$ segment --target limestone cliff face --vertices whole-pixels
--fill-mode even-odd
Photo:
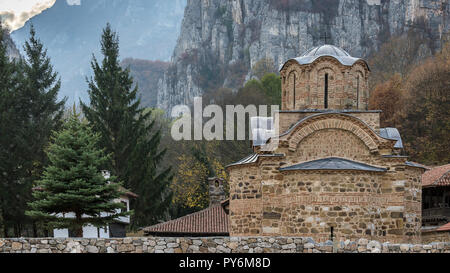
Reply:
[[[6,45],[7,51],[7,55],[12,59],[18,59],[20,58],[20,54],[15,44],[8,33],[5,34],[4,39]]]
[[[435,42],[434,46],[439,47],[441,39],[450,29],[448,0],[291,0],[292,6],[283,6],[282,1],[275,0],[188,0],[185,12],[180,35],[172,57],[172,65],[159,84],[158,107],[168,110],[175,105],[192,103],[193,98],[217,86],[224,86],[236,89],[247,79],[251,78],[250,69],[257,61],[267,57],[273,59],[276,65],[280,65],[289,59],[300,55],[309,48],[325,42],[334,44],[347,50],[351,55],[366,57],[391,35],[403,33],[411,27],[429,32]]]

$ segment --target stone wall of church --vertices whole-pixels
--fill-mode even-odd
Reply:
[[[405,177],[404,184],[405,182],[404,191],[404,201],[405,213],[404,217],[405,221],[405,234],[416,238],[420,237],[420,233],[422,225],[422,185],[421,178],[423,171],[419,169],[415,168],[403,167],[397,167],[398,176],[404,175]]]
[[[368,86],[368,76],[369,72],[366,66],[359,61],[350,68],[341,64],[334,57],[321,57],[311,65],[300,65],[292,60],[287,63],[281,72],[282,84],[282,109],[287,110],[310,109],[325,109],[325,75],[328,75],[328,109],[353,109],[368,110],[368,104],[369,95]]]
[[[278,170],[280,163],[264,158],[260,164],[264,166],[260,178],[251,179],[244,175],[241,183],[242,187],[231,184],[230,219],[232,236],[309,236],[320,242],[330,239],[332,226],[334,237],[341,240],[360,238],[374,239],[385,242],[419,242],[421,217],[419,206],[420,202],[419,183],[415,182],[420,171],[412,168],[404,171],[394,171],[386,173],[369,173],[354,171],[297,171],[280,173]],[[251,181],[252,187],[257,188],[258,183],[262,186],[260,194],[249,196],[235,194],[236,190],[243,191],[247,188],[245,180]],[[233,168],[231,178],[237,172],[247,173],[247,166]]]
[[[250,234],[257,235],[262,233],[262,228],[261,224],[262,218],[262,187],[259,167],[255,165],[251,165],[244,168],[234,168],[230,170],[230,214],[230,229],[239,234]],[[242,207],[238,201],[245,200]]]
[[[301,234],[315,239],[322,242],[330,239],[332,226],[334,228],[333,235],[338,239],[349,239],[363,236],[372,236],[375,228],[373,224],[379,203],[376,194],[379,186],[377,174],[360,174],[356,172],[329,172],[307,171],[305,172],[287,172],[282,182],[266,188],[263,192],[264,211],[263,226],[264,235],[282,234],[287,236],[295,234]]]
[[[235,166],[230,168],[230,219],[232,236],[308,236],[322,242],[330,238],[332,226],[334,238],[343,239],[366,238],[394,242],[419,242],[421,223],[421,175],[423,170],[405,166],[405,157],[384,157],[376,152],[371,152],[367,146],[351,129],[335,128],[321,129],[315,126],[318,130],[299,140],[299,145],[293,150],[284,146],[279,147],[276,152],[286,155],[282,157],[264,157],[252,165]],[[279,168],[328,157],[340,157],[387,169],[385,173],[352,171],[292,171],[280,172]],[[326,122],[339,123],[330,119]]]

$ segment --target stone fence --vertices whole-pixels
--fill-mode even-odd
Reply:
[[[335,243],[329,241],[325,243],[315,243],[312,238],[260,237],[247,237],[185,238],[158,238],[146,237],[144,238],[102,239],[56,239],[52,238],[42,239],[0,239],[0,253],[334,253],[450,253],[450,242],[442,243],[433,243],[425,245],[397,244],[382,243],[361,238],[358,242],[350,241]]]

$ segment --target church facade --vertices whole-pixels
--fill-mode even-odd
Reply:
[[[380,128],[380,111],[367,111],[369,98],[368,81],[370,70],[368,64],[362,59],[352,57],[342,49],[328,44],[312,49],[299,58],[291,59],[282,66],[280,74],[282,81],[282,110],[278,113],[279,127],[275,136],[267,140],[265,149],[255,145],[253,154],[227,167],[230,177],[230,197],[229,206],[230,236],[292,236],[311,237],[318,241],[366,238],[386,242],[421,242],[421,177],[424,171],[422,166],[408,161],[407,156],[402,155],[402,142],[399,132],[394,128]]]

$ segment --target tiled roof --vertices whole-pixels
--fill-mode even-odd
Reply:
[[[354,170],[361,171],[382,172],[386,172],[386,169],[368,165],[366,164],[353,161],[341,158],[325,158],[327,159],[322,159],[303,163],[289,167],[281,168],[280,171],[284,171],[307,170]]]
[[[222,205],[217,205],[201,211],[167,222],[148,227],[143,229],[146,235],[177,235],[190,236],[194,235],[207,236],[229,236],[229,218]]]
[[[450,164],[442,166],[440,166],[432,169],[424,173],[422,177],[422,184],[424,187],[445,186],[450,186]]]
[[[450,223],[447,224],[437,229],[436,231],[450,231]]]

